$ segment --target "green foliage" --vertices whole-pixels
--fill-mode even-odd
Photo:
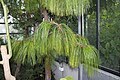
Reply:
[[[49,53],[53,53],[50,51],[56,51],[59,55],[63,55],[61,54],[69,56],[74,50],[74,47],[76,43],[75,35],[69,27],[66,26],[68,25],[62,24],[58,24],[54,22],[44,22],[42,23],[41,23],[38,30],[36,31],[35,36],[35,41],[38,41],[35,43],[39,43],[41,45],[35,44],[37,45],[39,49],[38,49],[40,53],[46,54]],[[39,38],[38,36],[39,34]]]
[[[25,1],[19,0],[6,0],[4,0],[8,2],[6,2],[10,12],[8,13],[13,17],[14,17],[15,20],[13,21],[16,23],[18,23],[16,27],[16,25],[13,27],[19,31],[19,32],[24,34],[25,37],[27,37],[25,35],[30,36],[29,33],[31,31],[30,28],[32,27],[36,27],[36,25],[38,25],[42,20],[42,15],[40,10],[42,9],[39,7],[39,3],[37,3],[37,0],[23,0]],[[26,1],[29,1],[30,4],[26,3]]]
[[[38,10],[40,8],[39,1],[40,0],[25,0],[22,4],[26,5],[25,6],[25,10],[29,12],[30,13],[32,13],[34,10],[34,12]]]
[[[77,15],[81,14],[81,10],[82,8],[81,9],[82,4],[86,7],[87,6],[88,8],[89,2],[88,0],[61,0],[63,1],[55,0],[50,0],[46,1],[48,0],[44,1],[41,0],[42,5],[52,12],[56,14],[57,15],[63,16],[64,14],[67,15],[74,15],[72,14]]]
[[[88,0],[36,0],[32,1],[34,0],[30,1],[32,0],[26,0],[25,3],[27,4],[27,8],[29,8],[34,9],[32,8],[36,7],[36,6],[39,2],[40,5],[48,10],[56,15],[60,16],[67,15],[76,15],[76,16],[81,14],[82,12],[82,5],[83,7],[84,12],[89,6],[90,1]],[[33,5],[35,6],[31,8],[29,5]],[[31,2],[33,1],[34,3]],[[35,3],[36,1],[36,5]]]
[[[45,75],[44,68],[44,64],[43,63],[41,64],[37,64],[33,66],[32,66],[29,64],[21,65],[20,70],[16,77],[17,80],[45,80],[45,76],[44,73]],[[13,75],[15,72],[17,67],[16,63],[12,62],[11,65],[12,69],[11,70]],[[1,76],[0,78],[1,80],[5,80],[6,79],[1,79]],[[0,75],[2,75],[1,73]],[[3,78],[4,78],[4,77],[3,76]]]
[[[87,42],[87,38],[86,40],[85,38],[78,35],[77,38],[78,43],[74,51],[76,51],[70,56],[69,61],[70,66],[74,68],[79,66],[81,62],[82,65],[83,63],[89,75],[91,75],[91,74],[94,70],[94,68],[97,68],[100,62],[98,52],[96,48],[94,46],[90,45],[88,41]]]
[[[44,70],[43,66],[38,65],[33,67],[34,66],[27,65],[25,65],[20,68],[23,69],[19,72],[19,76],[16,78],[19,80],[35,80],[36,79],[45,80],[44,77],[43,73],[44,75]],[[23,73],[24,73],[24,74],[23,75]]]
[[[75,45],[76,45],[77,41],[75,37],[75,35],[69,27],[68,27],[64,24],[57,24],[53,22],[42,22],[39,27],[37,31],[35,32],[34,37],[30,38],[32,39],[27,39],[23,41],[15,42],[13,44],[13,52],[19,54],[16,54],[15,59],[16,60],[19,62],[25,63],[23,62],[28,61],[32,63],[32,64],[36,63],[36,57],[34,56],[37,56],[37,59],[40,59],[40,56],[44,56],[50,54],[56,53],[60,55],[64,55],[68,56],[73,53]],[[26,59],[28,60],[25,60]]]
[[[38,59],[40,63],[41,59],[38,54],[38,57],[37,55],[34,43],[35,42],[31,39],[26,39],[22,41],[14,41],[12,45],[13,47],[12,46],[13,52],[13,56],[14,60],[18,62],[19,63],[28,63],[32,65],[35,65],[37,62]]]
[[[107,67],[117,70],[119,70],[119,66],[120,54],[120,47],[119,49],[120,45],[120,37],[119,33],[120,34],[119,30],[120,30],[119,24],[120,20],[119,21],[120,16],[119,18],[120,15],[119,10],[120,12],[119,7],[120,9],[120,3],[118,2],[116,3],[110,6],[112,7],[108,8],[106,9],[108,10],[104,10],[100,13],[102,13],[101,21],[102,20],[101,24],[102,28],[101,35],[101,47],[100,51],[104,54],[101,55],[104,55],[104,58],[101,59],[105,60],[101,63]]]

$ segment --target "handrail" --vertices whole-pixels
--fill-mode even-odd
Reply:
[[[8,23],[9,24],[19,24],[17,23],[10,23],[12,22]],[[0,24],[6,24],[4,22],[0,22]]]
[[[12,34],[24,34],[22,33],[9,33]],[[0,35],[6,35],[6,33],[0,33]]]
[[[100,69],[107,72],[111,73],[115,75],[120,76],[120,71],[117,71],[104,66],[100,65],[99,64],[99,69]]]

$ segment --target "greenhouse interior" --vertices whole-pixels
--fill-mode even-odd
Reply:
[[[0,0],[0,80],[120,80],[120,0]]]

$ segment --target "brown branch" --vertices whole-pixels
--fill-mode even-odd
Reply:
[[[52,21],[49,23],[57,25],[59,31],[62,31],[61,24],[59,24],[53,21]]]
[[[59,25],[61,25],[53,21],[49,22],[52,24]]]

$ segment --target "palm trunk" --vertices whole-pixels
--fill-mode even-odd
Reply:
[[[45,80],[51,80],[51,61],[49,56],[48,55],[45,59]]]
[[[44,21],[48,21],[49,20],[47,11],[44,9],[42,13],[43,17],[44,17]]]
[[[51,80],[51,61],[49,56],[46,56],[45,59],[45,80]],[[44,9],[42,13],[44,18],[44,21],[48,21],[49,20],[47,11]]]
[[[29,33],[28,26],[25,26],[24,37],[25,38],[29,37]]]

